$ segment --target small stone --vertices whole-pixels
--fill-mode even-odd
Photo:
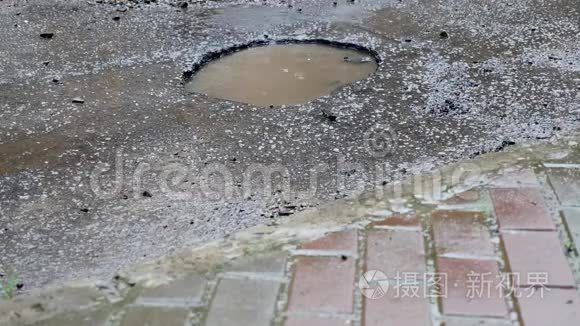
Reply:
[[[284,207],[280,207],[278,210],[278,215],[281,216],[288,216],[294,213],[294,211],[286,208]]]
[[[83,208],[79,210],[84,213],[88,213],[89,211],[89,209],[87,208]]]
[[[150,192],[146,191],[145,191],[141,194],[145,197],[150,197],[148,198],[152,197],[152,194]]]
[[[81,104],[83,104],[85,102],[84,99],[80,98],[81,97],[77,97],[72,99],[72,103]]]
[[[113,19],[111,20],[115,21],[119,21],[120,20],[120,16],[115,16],[111,18]]]
[[[448,33],[445,31],[441,31],[439,34],[440,39],[448,39],[449,37]]]
[[[41,33],[40,36],[41,38],[48,39],[52,39],[54,35],[54,33]]]

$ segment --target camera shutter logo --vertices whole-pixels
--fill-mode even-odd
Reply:
[[[383,297],[387,292],[389,287],[389,283],[387,277],[383,272],[376,270],[371,270],[364,273],[360,278],[358,283],[358,287],[361,294],[367,298],[375,300]]]

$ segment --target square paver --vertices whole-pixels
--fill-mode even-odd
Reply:
[[[419,273],[422,279],[426,269],[423,236],[421,232],[417,232],[396,230],[372,230],[368,232],[367,245],[367,254],[365,267],[367,271],[374,270],[381,271],[387,278],[392,279],[399,277],[404,273]]]
[[[576,326],[580,325],[580,298],[576,289],[546,289],[542,292],[537,289],[534,293],[521,289],[515,293],[523,321],[525,326],[544,326],[548,325],[559,326]]]
[[[553,169],[548,172],[548,178],[560,202],[564,206],[580,206],[580,185],[580,170],[576,169]]]
[[[365,326],[384,326],[395,325],[424,326],[431,325],[430,308],[430,300],[426,293],[424,281],[403,283],[402,280],[397,282],[392,282],[386,290],[385,295],[381,297],[371,298],[364,297],[364,314],[363,318]]]
[[[211,302],[205,326],[219,326],[244,325],[265,326],[270,325],[271,321],[274,317],[274,310],[276,301],[280,287],[280,283],[272,281],[247,279],[221,279],[218,284],[217,290]]]
[[[495,256],[494,251],[494,247],[491,238],[490,232],[486,224],[484,215],[478,212],[450,211],[435,211],[432,213],[433,233],[434,241],[437,254],[441,256],[462,257],[474,258],[481,257],[490,257]]]
[[[479,316],[484,317],[506,317],[508,314],[507,305],[504,299],[504,295],[500,289],[499,285],[501,281],[497,261],[488,260],[460,259],[437,257],[437,272],[443,276],[441,284],[441,295],[440,300],[442,307],[442,312],[447,315]]]
[[[290,293],[288,310],[294,312],[307,311],[340,313],[349,314],[353,312],[355,273],[355,259],[350,258],[344,259],[337,257],[298,257],[296,262],[293,280]]]
[[[566,287],[575,287],[575,280],[567,260],[564,254],[558,234],[553,232],[519,231],[517,232],[502,232],[502,237],[504,249],[507,255],[508,265],[514,275],[514,284],[518,286],[541,285]]]
[[[554,230],[555,226],[548,210],[544,202],[544,198],[539,189],[533,188],[511,188],[503,189],[495,188],[490,190],[490,194],[500,229],[527,230]]]
[[[128,306],[121,320],[121,326],[186,326],[188,323],[187,319],[190,313],[186,308],[172,307],[162,307],[140,306]]]

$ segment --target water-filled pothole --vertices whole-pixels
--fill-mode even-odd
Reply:
[[[276,105],[302,104],[325,95],[347,84],[366,78],[377,69],[377,58],[369,51],[347,45],[342,46],[327,42],[328,44],[287,42],[283,44],[271,44],[237,49],[227,56],[215,54],[216,59],[210,61],[188,76],[187,91],[205,94],[212,97],[263,106]]]

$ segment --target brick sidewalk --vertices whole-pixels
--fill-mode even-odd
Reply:
[[[463,192],[440,202],[417,206],[414,210],[391,214],[377,214],[368,221],[356,222],[316,240],[271,251],[266,254],[251,254],[223,266],[215,273],[179,275],[160,285],[150,284],[140,288],[129,283],[129,294],[111,306],[97,306],[58,315],[36,325],[118,325],[122,326],[247,325],[314,325],[319,326],[352,325],[376,326],[383,325],[539,325],[580,326],[579,266],[576,245],[580,248],[580,168],[572,163],[547,164],[534,170],[526,169],[499,177],[486,184]]]
[[[344,325],[510,325],[519,323],[527,326],[540,325],[580,325],[580,299],[572,267],[576,253],[567,233],[580,245],[580,198],[569,194],[578,189],[580,177],[568,182],[565,175],[577,171],[560,168],[548,171],[548,178],[553,188],[540,184],[531,169],[495,180],[487,186],[465,192],[443,202],[430,211],[396,214],[365,225],[356,225],[300,246],[296,249],[274,255],[254,258],[229,267],[212,280],[197,277],[187,278],[143,292],[119,317],[120,326],[154,325],[181,326],[191,323],[211,326],[226,325]],[[548,209],[553,198],[552,188],[560,203],[561,215]],[[380,271],[366,274],[369,288],[359,281],[365,271]]]

